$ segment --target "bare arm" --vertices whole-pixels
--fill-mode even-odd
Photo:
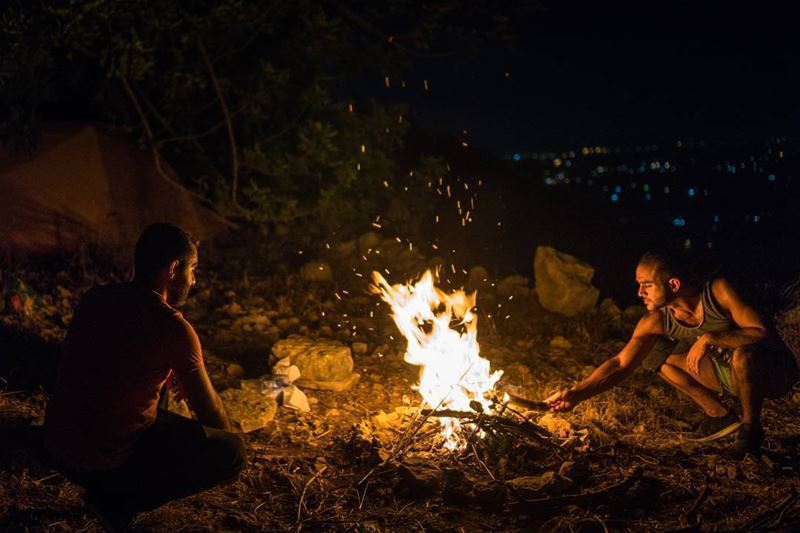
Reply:
[[[587,377],[570,389],[558,392],[545,400],[555,410],[570,410],[578,403],[616,386],[632,374],[641,362],[652,350],[658,337],[662,332],[660,312],[653,312],[640,319],[631,338],[619,353],[606,361],[599,366]]]
[[[727,280],[719,278],[712,283],[712,293],[718,302],[729,314],[738,328],[733,330],[707,333],[703,335],[707,344],[729,348],[737,348],[741,346],[762,342],[768,338],[768,330],[765,320],[754,308],[743,301],[740,296]]]
[[[231,425],[222,401],[213,386],[204,367],[202,366],[194,371],[179,377],[180,382],[187,397],[188,402],[202,424],[214,428],[232,431]]]

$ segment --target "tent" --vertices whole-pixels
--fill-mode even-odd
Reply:
[[[32,153],[18,152],[7,146],[0,146],[0,253],[9,256],[30,256],[73,251],[87,245],[95,245],[115,251],[131,250],[142,230],[152,222],[171,222],[180,226],[202,241],[210,241],[235,225],[214,212],[178,183],[178,179],[166,162],[162,162],[162,169],[171,179],[167,179],[158,172],[152,154],[125,138],[105,133],[92,125],[61,124],[44,127],[37,149]]]

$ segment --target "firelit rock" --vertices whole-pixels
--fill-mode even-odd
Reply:
[[[219,394],[228,414],[232,424],[243,433],[248,433],[266,427],[274,417],[277,410],[277,402],[271,397],[249,389],[226,389]]]
[[[549,311],[571,317],[590,310],[596,305],[599,295],[599,290],[590,284],[595,270],[591,266],[568,254],[560,252],[550,246],[539,246],[536,250],[534,261],[534,268],[536,291],[542,306]]]
[[[315,340],[297,335],[292,335],[272,346],[272,351],[278,360],[289,356],[293,364],[299,368],[302,378],[317,381],[339,381],[348,379],[353,372],[353,361],[350,347],[335,341],[320,339]]]

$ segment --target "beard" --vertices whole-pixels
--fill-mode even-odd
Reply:
[[[183,285],[176,286],[171,289],[168,294],[168,302],[171,306],[175,307],[179,307],[185,304],[189,294],[191,287],[189,284],[181,284]]]

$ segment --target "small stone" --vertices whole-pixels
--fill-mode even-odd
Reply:
[[[551,339],[549,344],[551,349],[564,351],[571,350],[572,346],[571,342],[562,336],[556,336]]]
[[[239,364],[233,363],[226,366],[226,371],[228,375],[241,379],[244,376],[245,372],[244,368]]]
[[[301,374],[299,369],[296,365],[282,366],[276,365],[273,369],[273,374],[277,376],[283,376],[291,383],[295,381],[300,378]]]
[[[402,488],[407,489],[410,497],[419,499],[433,496],[438,490],[441,483],[442,471],[437,467],[424,461],[412,458],[408,458],[398,467],[398,474],[400,475]]]
[[[498,508],[502,506],[506,499],[507,495],[507,489],[505,485],[502,481],[494,480],[484,481],[475,483],[473,487],[473,493],[476,503],[484,507],[491,508]]]
[[[310,408],[308,400],[304,392],[294,385],[285,386],[283,393],[283,406],[292,409],[298,410],[302,412],[309,412]]]
[[[368,349],[368,345],[364,342],[354,342],[351,346],[353,354],[360,355],[366,354]]]

